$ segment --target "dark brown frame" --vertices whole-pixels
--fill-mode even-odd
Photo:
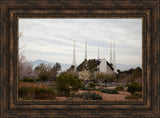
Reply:
[[[55,0],[0,0],[0,117],[30,117],[74,117],[140,117],[160,117],[160,86],[160,39],[159,35],[160,29],[160,0],[142,0],[144,1],[136,0],[73,0],[63,0],[59,1]],[[18,68],[17,64],[18,60],[18,37],[17,39],[18,33],[18,18],[27,18],[37,17],[44,18],[50,17],[51,18],[65,18],[63,17],[72,18],[106,18],[110,17],[115,18],[143,18],[143,28],[142,51],[143,65],[142,63],[143,71],[143,77],[142,81],[143,91],[143,101],[111,101],[113,102],[105,101],[49,101],[19,101],[17,98],[17,82]]]

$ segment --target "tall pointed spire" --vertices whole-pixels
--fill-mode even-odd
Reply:
[[[73,42],[73,55],[72,66],[73,64],[76,69],[76,65],[75,52],[75,39]]]
[[[116,62],[115,57],[115,41],[114,39],[113,50],[113,67],[115,71],[116,69],[116,63],[115,60]]]
[[[110,53],[110,63],[114,63],[112,61],[112,43],[111,41]]]
[[[88,69],[88,65],[87,56],[87,41],[85,39],[85,65],[84,69]]]
[[[87,41],[85,39],[85,58],[87,61]]]
[[[98,57],[97,57],[99,60],[99,44],[98,47]]]

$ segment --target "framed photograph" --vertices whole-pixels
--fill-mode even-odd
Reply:
[[[0,98],[1,102],[0,104],[1,112],[0,117],[46,117],[122,117],[160,117],[159,86],[159,66],[160,68],[159,57],[159,0],[152,1],[148,0],[140,1],[129,1],[127,0],[122,2],[118,1],[83,1],[79,0],[71,1],[57,1],[37,0],[33,1],[7,0],[5,1],[0,1],[0,28],[1,26],[0,41],[1,46],[0,51],[1,56],[0,87]]]
[[[142,100],[142,18],[85,18],[64,18],[56,19],[52,18],[48,19],[44,18],[43,19],[25,18],[18,18],[19,44],[19,49],[18,82],[18,99],[21,100],[67,100],[100,100],[109,101]],[[120,42],[124,41],[124,43]]]

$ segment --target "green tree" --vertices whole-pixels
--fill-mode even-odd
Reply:
[[[54,83],[56,87],[58,94],[62,96],[69,96],[71,91],[78,91],[78,89],[82,87],[81,80],[77,78],[75,78],[73,74],[69,73],[64,73],[60,75],[59,75],[55,81],[55,83]]]
[[[72,73],[74,70],[75,66],[74,65],[70,65],[72,66],[68,69],[67,68],[67,72],[68,72]]]
[[[48,71],[48,79],[49,81],[53,81],[56,80],[57,76],[57,71],[56,71],[52,69]]]
[[[129,84],[127,83],[126,87],[127,86],[128,87],[127,91],[132,93],[132,94],[137,91],[141,91],[142,90],[142,86],[137,82],[133,81],[133,82]]]
[[[48,69],[48,68],[46,64],[42,63],[39,64],[41,65],[39,65],[35,68],[35,72],[38,73],[38,76],[41,81],[47,81],[48,79],[48,71],[47,73]]]
[[[58,74],[61,69],[61,67],[60,63],[55,62],[57,63],[53,66],[51,65],[47,65],[43,63],[42,63],[35,68],[35,72],[36,72],[38,76],[41,81],[54,81],[57,77]]]
[[[39,78],[40,80],[46,82],[44,81],[48,81],[48,73],[46,72],[42,72],[39,74]]]
[[[129,71],[128,69],[128,73],[131,74],[135,71],[134,70],[132,67]]]
[[[58,64],[56,61],[56,63],[53,67],[52,69],[56,71],[57,72],[61,70],[61,66],[59,62]]]
[[[142,75],[142,69],[139,67],[138,67],[133,71],[132,75],[132,79],[133,77],[134,79],[138,77],[141,77]]]
[[[60,63],[55,62],[57,63],[52,67],[50,67],[49,71],[48,69],[49,77],[49,81],[53,81],[56,80],[56,79],[58,75],[60,70],[61,70],[61,66]]]
[[[41,64],[39,65],[35,68],[36,71],[43,72],[47,71],[47,65],[43,63],[39,63]]]
[[[121,73],[120,69],[117,69],[118,74],[120,74]]]

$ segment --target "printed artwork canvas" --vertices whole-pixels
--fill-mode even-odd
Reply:
[[[56,18],[45,19],[35,18],[18,18],[19,29],[18,50],[19,54],[18,65],[18,100],[56,100],[60,101],[73,100],[94,100],[117,101],[142,100],[142,19],[140,18],[100,18],[84,18],[86,19],[78,18]]]

